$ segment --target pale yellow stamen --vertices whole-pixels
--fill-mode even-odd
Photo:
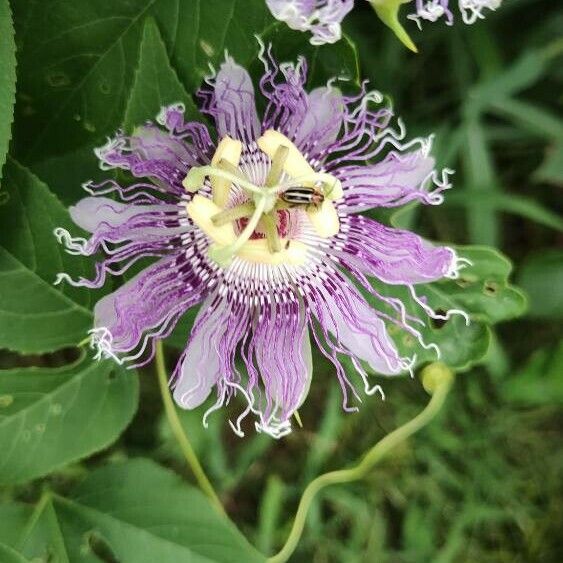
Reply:
[[[220,245],[229,245],[235,243],[236,237],[232,223],[217,226],[212,222],[212,217],[218,214],[222,210],[210,199],[198,194],[196,194],[186,207],[187,213],[194,223],[209,237],[216,243]]]
[[[242,141],[234,140],[228,136],[224,136],[220,141],[211,162],[212,166],[221,168],[226,162],[237,169],[242,151]],[[227,179],[212,175],[211,180],[213,195],[213,201],[220,207],[224,208],[228,201],[231,186],[231,182]]]
[[[307,209],[307,212],[309,219],[318,235],[324,238],[328,238],[337,234],[340,229],[340,224],[337,212],[332,202],[326,199],[318,208],[311,207]]]
[[[283,168],[291,177],[296,178],[314,175],[316,173],[296,146],[285,136],[277,131],[269,129],[257,141],[258,147],[265,153],[273,159],[276,152],[280,146],[287,148],[287,155],[283,164]],[[314,186],[314,182],[310,181],[303,184],[310,187]]]

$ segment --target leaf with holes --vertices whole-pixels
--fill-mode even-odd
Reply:
[[[135,371],[124,370],[111,361],[96,362],[86,358],[85,353],[77,362],[57,368],[18,368],[0,371],[0,442],[3,446],[3,453],[0,462],[0,483],[5,484],[25,481],[45,474],[70,462],[83,458],[111,444],[129,423],[136,409],[138,397],[138,383]]]
[[[490,344],[490,325],[522,315],[526,307],[526,298],[520,290],[509,284],[508,280],[512,267],[510,262],[502,255],[493,249],[475,246],[455,247],[459,255],[472,263],[462,269],[457,280],[446,279],[429,284],[421,284],[414,287],[419,297],[426,297],[428,305],[441,314],[451,309],[463,310],[470,318],[468,326],[462,315],[454,314],[447,321],[427,319],[424,327],[413,325],[419,330],[425,343],[434,343],[439,347],[442,361],[457,370],[466,369],[484,357]],[[416,354],[417,364],[437,360],[436,352],[422,348],[416,338],[394,325],[389,325],[389,331],[403,355],[410,357]],[[374,282],[377,289],[383,293],[400,299],[406,306],[407,313],[425,320],[425,315],[421,308],[414,302],[407,289],[401,286],[391,286]],[[372,298],[374,306],[380,305]]]

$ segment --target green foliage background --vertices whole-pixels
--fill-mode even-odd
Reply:
[[[344,23],[345,38],[335,46],[310,47],[305,36],[274,22],[261,0],[0,0],[0,281],[0,562],[257,562],[283,545],[300,493],[311,479],[324,471],[351,465],[372,444],[419,412],[429,399],[416,379],[382,380],[387,399],[366,398],[358,414],[344,415],[332,368],[318,356],[311,392],[301,412],[304,427],[278,443],[249,429],[243,441],[232,434],[226,421],[236,410],[214,414],[207,431],[201,427],[201,411],[181,413],[181,421],[236,527],[220,518],[196,488],[165,419],[153,368],[134,373],[107,362],[95,362],[81,344],[92,321],[91,306],[101,294],[52,284],[58,271],[85,277],[93,265],[63,253],[51,233],[56,226],[72,228],[65,207],[82,197],[81,182],[101,177],[92,150],[116,129],[151,119],[163,104],[183,101],[192,117],[198,116],[192,93],[227,50],[257,78],[260,72],[255,34],[272,43],[277,57],[288,60],[302,54],[309,59],[311,87],[338,75],[351,90],[364,78],[390,97],[412,136],[434,132],[438,164],[456,169],[455,186],[440,208],[409,207],[376,218],[455,245],[474,264],[458,279],[423,287],[432,305],[461,307],[472,315],[469,328],[459,318],[427,328],[459,375],[438,420],[390,455],[364,483],[328,489],[315,504],[294,562],[559,562],[563,555],[559,534],[563,520],[560,438],[563,360],[560,327],[563,314],[563,222],[558,209],[563,181],[563,122],[557,116],[562,100],[563,10],[550,0],[505,0],[502,8],[474,26],[430,24],[421,32],[406,24],[421,53],[409,53],[360,1]],[[193,314],[187,317],[167,342],[170,365],[184,345]],[[395,334],[398,345],[408,351],[415,343]],[[511,275],[529,296],[527,310],[523,293],[508,282]]]

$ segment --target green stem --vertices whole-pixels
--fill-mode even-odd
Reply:
[[[226,516],[223,506],[211,483],[207,477],[183,428],[176,411],[176,408],[169,392],[167,371],[166,370],[162,342],[157,340],[155,360],[161,395],[163,400],[167,420],[185,458],[200,488],[209,498],[212,504],[220,514]]]
[[[253,202],[248,202],[219,212],[210,218],[215,226],[221,226],[233,222],[233,221],[253,215],[255,207]]]
[[[297,512],[289,536],[280,552],[267,559],[268,563],[283,563],[287,561],[296,548],[302,534],[308,512],[314,498],[321,490],[329,485],[346,483],[362,479],[373,467],[377,462],[400,443],[425,426],[435,417],[443,405],[453,380],[453,374],[442,364],[433,364],[425,369],[426,375],[423,374],[423,386],[432,393],[432,398],[422,412],[405,424],[386,436],[369,450],[358,465],[353,468],[328,472],[314,479],[306,488],[300,500]],[[427,371],[434,366],[437,366],[434,370]]]

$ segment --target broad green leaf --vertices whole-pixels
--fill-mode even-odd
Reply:
[[[31,515],[32,509],[28,506],[22,503],[0,504],[0,521],[2,524],[0,527],[0,542],[16,549],[18,540],[25,526],[25,524]]]
[[[172,61],[185,88],[191,94],[199,87],[204,76],[209,73],[209,63],[216,65],[224,56],[225,50],[245,66],[259,49],[254,36],[273,21],[264,0],[114,0],[110,2],[103,0],[55,0],[50,2],[16,2],[14,6],[16,31],[21,36],[22,46],[19,51],[20,89],[24,102],[18,105],[15,135],[16,154],[25,163],[36,163],[55,156],[69,155],[59,161],[60,168],[47,167],[50,174],[44,178],[69,202],[77,199],[78,187],[65,181],[62,173],[67,165],[74,168],[84,163],[85,181],[94,169],[91,159],[85,159],[79,148],[98,146],[121,125],[134,75],[143,28],[147,17],[155,17]]]
[[[467,313],[471,321],[468,326],[460,315],[455,315],[445,322],[441,321],[435,322],[428,320],[425,327],[416,326],[426,343],[436,343],[440,349],[442,361],[451,367],[459,370],[464,369],[482,359],[488,349],[490,341],[490,325],[522,315],[527,304],[523,293],[509,284],[508,280],[511,270],[511,263],[494,249],[468,246],[456,248],[460,257],[470,260],[472,264],[461,270],[459,279],[453,280],[447,279],[429,284],[416,285],[417,296],[426,296],[429,305],[435,310],[442,313],[451,309],[458,309]],[[414,337],[391,324],[389,330],[401,352],[409,356],[417,353],[417,363],[437,360],[434,351],[423,349]],[[376,287],[386,294],[400,298],[406,306],[407,312],[424,319],[426,315],[414,302],[407,290],[400,286],[387,286],[377,283]]]
[[[536,318],[563,318],[563,251],[555,249],[544,249],[529,256],[520,267],[518,282],[528,295],[530,303],[529,316]]]
[[[69,561],[118,561],[122,563],[175,563],[182,562],[205,563],[258,562],[266,560],[257,553],[229,521],[216,513],[202,493],[185,483],[176,475],[147,460],[140,459],[104,467],[91,473],[69,498],[54,496],[45,506],[45,511],[52,509],[51,534],[46,534],[42,513],[37,525],[28,528],[26,537],[22,538],[21,551],[30,558],[46,553],[60,552],[56,545],[60,535]]]
[[[82,358],[75,363],[58,368],[19,368],[0,371],[0,441],[3,445],[3,454],[0,460],[0,484],[21,482],[43,475],[72,461],[78,460],[104,448],[114,441],[129,423],[136,409],[138,392],[137,377],[135,371],[123,370],[111,361],[93,361],[87,358],[85,351]]]
[[[85,271],[85,261],[66,254],[53,235],[53,230],[57,227],[72,228],[68,213],[44,183],[26,169],[12,160],[8,160],[5,170],[4,189],[8,195],[8,201],[0,207],[0,319],[0,348],[7,348],[24,353],[42,353],[73,345],[83,340],[93,320],[89,308],[90,292],[83,289],[52,285],[58,272],[67,272],[74,277],[90,275]]]
[[[446,295],[449,301],[456,304],[470,314],[471,320],[494,324],[515,318],[522,315],[526,309],[526,299],[522,291],[510,284],[509,280],[512,270],[512,263],[499,252],[490,248],[474,246],[461,247],[455,247],[460,257],[470,260],[471,264],[461,270],[459,280],[445,280],[426,286]]]
[[[199,115],[197,108],[178,79],[175,70],[171,67],[165,47],[154,19],[149,19],[145,25],[140,50],[140,58],[125,115],[124,124],[127,130],[132,130],[135,126],[143,123],[148,119],[154,118],[163,106],[178,102],[183,103],[186,107],[186,112],[189,117],[197,119]]]
[[[274,57],[279,62],[296,62],[298,57],[302,56],[306,59],[308,71],[308,88],[326,85],[327,81],[336,78],[341,80],[334,84],[342,88],[346,88],[348,84],[355,86],[359,85],[360,78],[358,54],[353,43],[345,35],[338,43],[319,46],[310,45],[306,34],[288,28],[285,24],[277,23],[259,36],[265,45],[271,44]],[[264,67],[260,60],[256,59],[252,65],[252,74],[256,79],[262,76]]]
[[[28,563],[28,560],[26,559],[20,554],[10,547],[4,544],[0,543],[0,560],[3,563]]]
[[[72,559],[69,554],[62,535],[58,518],[53,505],[51,493],[45,492],[34,507],[24,504],[0,506],[0,516],[6,513],[13,518],[14,511],[19,511],[17,529],[12,522],[13,534],[10,545],[34,561],[61,563],[71,563]],[[21,524],[21,518],[27,511],[28,517],[25,522]],[[95,559],[96,563],[101,560]]]
[[[0,180],[2,177],[2,168],[5,161],[9,143],[11,136],[11,126],[13,118],[13,108],[15,100],[16,70],[16,64],[14,34],[10,6],[8,0],[0,0],[0,111]]]

